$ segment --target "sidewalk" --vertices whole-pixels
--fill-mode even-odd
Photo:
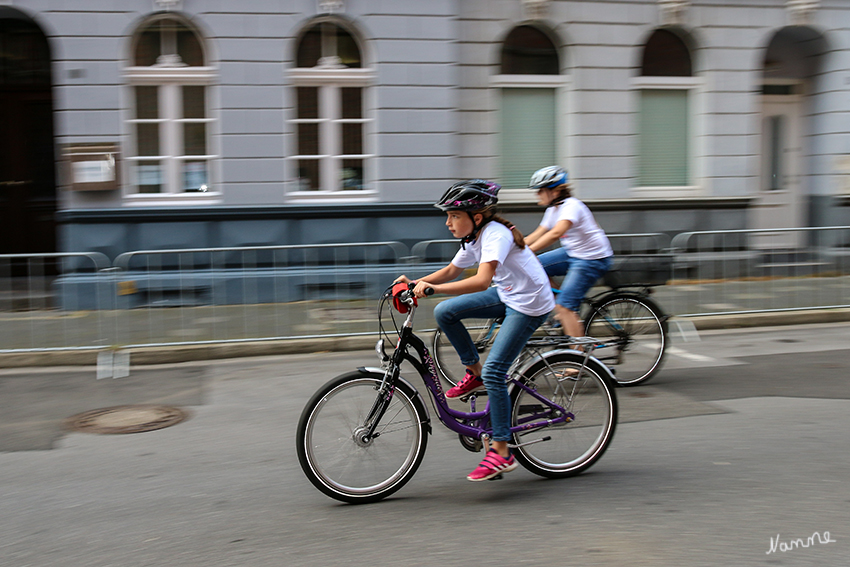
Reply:
[[[302,339],[243,341],[128,349],[133,366],[245,357],[308,353],[335,352],[371,349],[377,341],[377,332],[366,335],[344,336]],[[697,331],[706,330],[828,323],[850,321],[850,308],[825,309],[767,312],[682,318],[671,318],[669,332],[674,340],[692,324]],[[97,364],[98,356],[105,349],[80,349],[0,354],[0,368],[63,366],[91,366]]]

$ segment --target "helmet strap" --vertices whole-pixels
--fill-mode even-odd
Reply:
[[[558,192],[558,197],[557,197],[548,205],[551,206],[556,206],[562,204],[568,197],[569,199],[569,194],[565,195],[565,191],[562,190]]]
[[[492,218],[483,218],[483,219],[480,225],[476,224],[474,219],[474,215],[470,211],[466,211],[473,223],[473,229],[471,233],[461,239],[461,246],[465,251],[465,244],[473,242],[477,237],[481,230]],[[482,217],[484,216],[482,213]]]

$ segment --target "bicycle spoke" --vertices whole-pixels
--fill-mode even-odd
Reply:
[[[666,344],[666,326],[662,319],[648,305],[646,300],[628,295],[617,296],[612,294],[611,298],[606,300],[589,315],[587,323],[587,334],[612,345],[617,355],[600,352],[600,358],[614,366],[616,380],[620,383],[626,385],[641,383],[653,375],[660,367]]]
[[[423,424],[427,418],[421,403],[417,406],[410,388],[399,384],[373,435],[369,438],[365,417],[373,408],[377,394],[376,387],[384,378],[378,374],[362,377],[358,372],[348,376],[343,376],[325,386],[326,392],[322,395],[317,394],[305,409],[299,424],[298,439],[299,460],[310,481],[328,495],[343,501],[355,502],[379,499],[395,491],[409,479],[421,461],[427,438]]]
[[[513,426],[526,426],[542,420],[541,427],[514,433],[517,457],[531,471],[544,476],[568,476],[577,474],[593,464],[606,449],[616,424],[616,399],[609,386],[597,371],[586,365],[585,357],[574,353],[554,352],[525,372],[530,384],[534,384],[535,393],[564,408],[570,420],[555,424],[547,424],[545,414],[547,406],[554,409],[553,405],[541,401],[523,388],[514,392]]]

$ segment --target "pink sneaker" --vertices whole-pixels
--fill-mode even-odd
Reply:
[[[519,465],[512,454],[506,459],[499,455],[494,449],[490,449],[486,456],[475,470],[466,477],[471,481],[479,481],[488,480],[500,475],[500,474],[514,470]]]
[[[468,369],[463,379],[455,386],[448,390],[445,394],[447,398],[457,398],[476,391],[484,390],[485,388],[481,377],[472,375]]]

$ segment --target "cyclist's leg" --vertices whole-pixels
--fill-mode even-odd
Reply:
[[[508,392],[507,373],[516,358],[525,346],[531,336],[549,315],[529,316],[507,307],[505,307],[505,319],[487,358],[481,376],[489,398],[490,412],[490,423],[493,428],[493,445],[492,450],[497,452],[501,458],[514,463],[503,470],[507,472],[516,468],[516,461],[511,461],[510,450],[507,445],[511,438],[511,400]],[[483,461],[479,467],[486,466]],[[489,455],[483,460],[488,461]],[[478,469],[471,474],[477,473]]]
[[[550,278],[557,276],[562,276],[568,273],[571,259],[567,253],[566,248],[560,247],[559,248],[540,254],[538,258],[547,274]]]
[[[479,354],[471,338],[462,321],[468,318],[478,318],[485,319],[503,317],[505,308],[498,296],[497,290],[493,287],[482,292],[474,293],[453,297],[443,301],[435,307],[434,314],[437,324],[448,339],[457,352],[463,364],[469,367],[477,365],[479,359]]]
[[[490,411],[494,442],[504,443],[504,450],[507,451],[507,441],[511,440],[510,427],[510,403],[506,380],[507,373],[511,365],[523,349],[528,340],[537,328],[545,321],[548,314],[537,316],[530,316],[506,307],[504,320],[499,333],[495,339],[483,368],[482,377],[489,397]],[[499,445],[494,443],[494,448],[499,449]]]
[[[583,299],[595,282],[610,269],[612,257],[588,260],[573,258],[566,276],[556,297],[556,316],[563,326],[567,334],[571,336],[584,336],[584,329],[578,314]]]

